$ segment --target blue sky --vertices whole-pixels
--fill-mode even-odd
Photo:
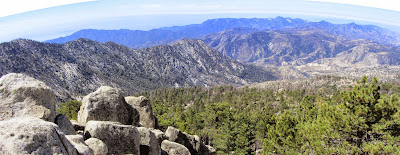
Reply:
[[[0,2],[0,10],[6,10],[0,13],[0,42],[9,41],[18,38],[27,38],[42,41],[68,35],[81,29],[93,28],[96,29],[134,29],[147,30],[159,27],[200,23],[208,19],[225,17],[240,18],[266,18],[279,16],[297,18],[301,18],[313,21],[326,20],[335,23],[344,23],[355,22],[361,24],[372,24],[387,28],[400,33],[400,12],[395,5],[396,1],[356,0],[349,1],[339,0],[230,0],[145,0],[41,0],[43,3],[32,3],[34,0],[30,0],[31,4],[26,4],[33,7],[16,7],[21,9],[3,9],[5,8],[13,8],[13,4],[8,7]],[[14,0],[16,4],[24,4],[26,3],[18,2],[23,0]],[[57,1],[60,2],[52,4]]]

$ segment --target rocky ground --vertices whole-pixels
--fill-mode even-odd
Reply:
[[[190,135],[171,126],[164,132],[158,129],[158,123],[157,118],[153,115],[150,103],[145,97],[124,97],[118,89],[103,86],[84,97],[82,105],[79,112],[77,121],[71,121],[63,115],[57,115],[56,111],[56,98],[53,90],[44,83],[31,77],[21,74],[10,73],[0,78],[0,154],[69,154],[73,155],[80,154],[88,155],[93,154],[124,154],[145,155],[168,154],[173,155],[206,154],[216,154],[216,150],[212,147],[203,144],[199,136],[194,135]]]

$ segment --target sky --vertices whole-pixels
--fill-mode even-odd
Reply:
[[[400,6],[396,0],[278,0],[173,0],[65,0],[0,0],[0,42],[8,41],[19,38],[27,38],[42,41],[68,35],[79,30],[91,28],[96,29],[130,29],[147,30],[160,27],[193,24],[198,24],[208,19],[228,17],[235,18],[269,18],[279,16],[295,18],[301,18],[312,21],[326,20],[335,23],[344,23],[355,22],[359,24],[372,24],[400,32]]]
[[[0,17],[3,17],[12,15],[25,12],[54,7],[57,6],[80,3],[84,2],[97,1],[95,0],[4,0],[0,2]],[[308,0],[310,1],[327,2],[334,3],[347,4],[363,6],[397,11],[400,11],[400,7],[398,0]],[[152,5],[157,6],[157,3]]]
[[[335,3],[346,4],[362,6],[367,7],[377,8],[391,10],[396,11],[400,11],[400,2],[397,0],[309,0],[312,1],[326,2]]]
[[[4,0],[0,1],[0,17],[3,17],[20,13],[31,11],[48,8],[52,7],[65,5],[85,2],[94,1],[96,0]]]

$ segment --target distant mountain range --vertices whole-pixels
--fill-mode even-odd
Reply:
[[[330,75],[359,78],[365,75],[370,76],[376,76],[380,79],[387,81],[391,81],[400,77],[400,47],[379,43],[364,39],[352,40],[318,29],[313,28],[265,31],[253,31],[252,29],[240,28],[233,28],[221,32],[207,35],[201,39],[211,47],[232,58],[246,64],[252,64],[274,69],[281,79],[296,79],[329,74]]]
[[[68,36],[46,41],[50,43],[64,43],[81,38],[86,38],[104,43],[110,41],[126,46],[137,49],[147,47],[172,43],[183,38],[189,38],[196,39],[212,33],[216,33],[222,31],[232,28],[250,28],[256,31],[284,30],[293,29],[317,29],[352,40],[357,39],[364,39],[374,41],[382,44],[400,46],[400,35],[386,29],[371,25],[358,25],[354,23],[346,24],[333,24],[325,21],[317,22],[311,22],[296,18],[297,19],[277,17],[275,18],[253,18],[249,19],[245,18],[230,18],[210,19],[200,24],[196,24],[183,26],[166,27],[147,31],[133,30],[128,30],[124,29],[120,30],[103,30],[87,29],[76,32]]]
[[[272,73],[251,65],[244,65],[232,59],[209,47],[203,42],[199,40],[185,40],[179,41],[173,44],[135,50],[112,42],[102,43],[86,39],[79,39],[63,44],[43,43],[30,40],[21,39],[0,44],[0,74],[4,75],[11,72],[20,73],[24,73],[45,82],[55,90],[60,99],[64,100],[70,98],[75,98],[93,91],[102,85],[106,85],[122,89],[128,95],[134,93],[166,87],[232,85],[242,85],[257,82],[272,80],[276,79]]]
[[[205,43],[221,52],[225,55],[244,63],[251,63],[259,66],[274,67],[289,65],[298,66],[317,61],[322,63],[326,58],[331,58],[331,61],[340,61],[336,64],[343,66],[350,66],[356,64],[370,66],[393,65],[400,65],[400,48],[388,45],[381,44],[367,40],[362,39],[356,40],[351,40],[317,29],[299,29],[285,30],[265,31],[251,32],[251,30],[246,30],[242,28],[233,28],[221,32],[208,35],[202,38]]]

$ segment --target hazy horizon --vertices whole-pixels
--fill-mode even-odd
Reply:
[[[162,27],[187,25],[192,24],[199,24],[209,19],[220,18],[274,18],[278,16],[293,18],[299,18],[311,21],[318,21],[325,20],[336,24],[340,24],[354,22],[358,24],[367,24],[374,25],[389,29],[396,32],[400,32],[400,12],[369,7],[335,3],[303,0],[299,1],[291,0],[285,0],[277,2],[273,1],[240,1],[236,0],[232,1],[205,1],[199,2],[191,0],[187,1],[178,0],[165,2],[159,0],[141,1],[116,0],[114,1],[103,0],[101,1],[93,1],[53,7],[32,11],[4,17],[0,17],[0,42],[10,41],[19,38],[24,38],[42,41],[64,36],[71,34],[82,29],[117,29],[148,30]]]

